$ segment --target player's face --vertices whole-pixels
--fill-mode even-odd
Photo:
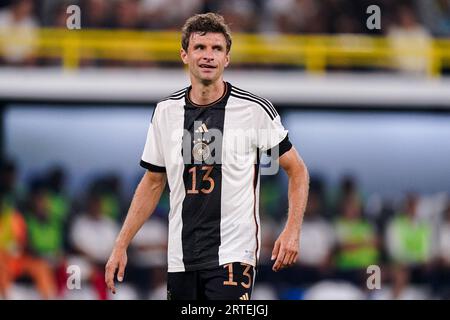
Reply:
[[[226,52],[226,39],[222,33],[207,33],[203,35],[199,33],[192,33],[190,37],[189,46],[187,52],[182,49],[181,52],[181,57],[184,63],[188,65],[191,76],[200,82],[206,84],[215,82],[222,79],[222,75],[225,67],[228,66],[230,60],[229,53]]]

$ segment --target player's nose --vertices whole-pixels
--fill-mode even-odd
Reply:
[[[211,61],[214,60],[213,50],[210,48],[209,48],[204,51],[203,59],[207,61]]]

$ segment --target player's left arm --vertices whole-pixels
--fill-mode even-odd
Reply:
[[[272,269],[276,272],[283,268],[288,267],[294,264],[298,258],[300,234],[304,211],[305,211],[308,196],[309,184],[309,176],[307,168],[297,151],[292,147],[279,158],[279,164],[284,169],[288,176],[288,200],[289,206],[287,222],[283,230],[276,241],[272,253],[272,258],[275,262]]]

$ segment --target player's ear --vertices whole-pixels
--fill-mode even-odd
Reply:
[[[230,54],[229,51],[226,55],[226,58],[224,66],[227,67],[228,67],[228,66],[230,62]]]
[[[188,64],[187,57],[187,52],[182,48],[180,51],[180,55],[182,60],[184,64]]]

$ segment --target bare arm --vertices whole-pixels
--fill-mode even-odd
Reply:
[[[280,166],[286,171],[289,180],[288,191],[288,196],[289,208],[287,221],[284,229],[276,241],[274,247],[272,254],[272,260],[276,260],[273,266],[273,271],[277,271],[284,267],[288,267],[295,263],[298,256],[300,232],[308,196],[309,184],[309,175],[306,166],[296,150],[293,146],[289,151],[282,155],[279,160]]]
[[[151,215],[156,207],[164,190],[166,183],[166,174],[147,171],[146,172],[137,187],[126,218],[121,230],[116,240],[113,250],[105,268],[105,282],[113,294],[116,290],[114,284],[114,275],[118,267],[119,270],[117,278],[120,283],[123,279],[125,267],[127,263],[127,258],[126,251],[133,238],[145,222]]]

